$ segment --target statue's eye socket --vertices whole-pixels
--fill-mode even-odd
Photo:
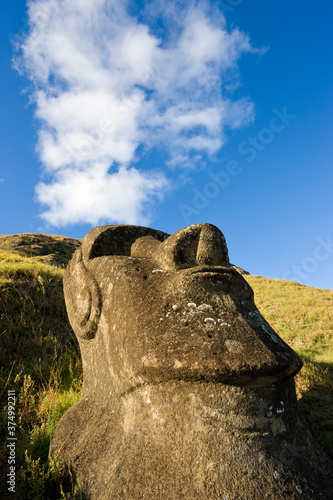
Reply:
[[[137,239],[147,236],[153,237],[155,239],[160,242],[164,241],[169,235],[163,232],[139,226],[123,225],[119,225],[117,226],[107,226],[95,229],[99,230],[92,243],[90,250],[88,249],[87,255],[88,259],[92,259],[103,256],[131,256],[131,248]]]

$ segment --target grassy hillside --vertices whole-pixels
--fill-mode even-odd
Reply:
[[[64,412],[80,398],[82,379],[82,369],[78,345],[67,319],[62,287],[63,268],[55,267],[30,257],[25,257],[16,252],[0,249],[0,432],[1,436],[0,459],[0,496],[8,494],[6,481],[8,452],[6,442],[8,422],[7,399],[8,389],[15,389],[16,403],[15,414],[16,432],[16,491],[18,499],[75,498],[75,480],[69,476],[60,460],[48,460],[50,441],[56,425]]]
[[[79,488],[74,479],[65,469],[60,458],[49,460],[48,455],[49,445],[54,429],[62,414],[80,398],[82,381],[82,370],[78,344],[67,320],[62,288],[63,268],[45,263],[53,260],[59,265],[57,245],[67,239],[68,246],[65,252],[61,249],[62,264],[66,264],[75,248],[80,244],[77,239],[72,246],[70,239],[45,235],[28,235],[29,239],[25,241],[24,235],[15,235],[16,241],[22,241],[16,248],[8,246],[8,237],[0,237],[0,411],[0,422],[1,442],[0,455],[2,496],[6,494],[7,452],[6,446],[7,426],[7,389],[15,389],[16,395],[17,479],[17,499],[81,498]],[[296,283],[246,275],[246,279],[254,289],[256,303],[263,314],[283,339],[303,357],[305,365],[296,380],[298,396],[301,408],[313,432],[325,450],[333,457],[333,292],[303,286]],[[37,245],[38,236],[48,243],[43,251],[30,249],[25,252],[17,253],[18,247]]]
[[[78,248],[81,244],[81,240],[74,239],[61,236],[31,233],[24,233],[26,234],[4,235],[0,235],[0,249],[18,252],[21,255],[30,257],[34,260],[60,267],[63,267],[67,264],[76,248]]]
[[[254,291],[256,304],[263,315],[277,332],[303,359],[305,365],[296,377],[296,389],[300,407],[308,422],[313,433],[324,449],[333,457],[333,291],[309,287],[293,282],[282,280],[276,280],[255,276],[244,276]]]

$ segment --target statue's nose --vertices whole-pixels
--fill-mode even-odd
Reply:
[[[229,260],[227,247],[224,236],[218,228],[213,225],[205,223],[206,224],[198,224],[186,227],[178,231],[169,237],[154,250],[153,257],[164,270],[177,270],[184,269],[196,266],[229,266]]]

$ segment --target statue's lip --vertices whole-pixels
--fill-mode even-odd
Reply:
[[[201,267],[192,268],[187,270],[187,274],[189,275],[202,274],[210,275],[227,274],[234,274],[238,275],[239,274],[237,271],[230,267],[222,266],[199,266]]]

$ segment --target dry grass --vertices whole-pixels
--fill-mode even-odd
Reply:
[[[325,450],[333,457],[333,291],[308,287],[294,282],[270,279],[256,276],[244,276],[255,292],[255,301],[260,311],[277,332],[304,360],[304,366],[296,378],[296,387],[299,403],[312,431]]]
[[[17,252],[13,252],[0,249],[0,284],[16,282],[20,280],[36,280],[41,283],[45,280],[61,280],[63,271],[57,267],[51,266],[21,255]]]
[[[81,359],[77,342],[68,322],[63,296],[62,283],[63,270],[20,255],[14,252],[0,250],[0,338],[1,344],[0,359],[0,432],[2,436],[0,452],[1,476],[1,494],[6,494],[7,454],[6,444],[7,428],[7,389],[15,390],[16,400],[16,471],[17,490],[16,498],[25,500],[51,498],[79,498],[79,489],[68,473],[60,459],[49,459],[49,446],[55,428],[63,413],[81,397],[82,373]]]

